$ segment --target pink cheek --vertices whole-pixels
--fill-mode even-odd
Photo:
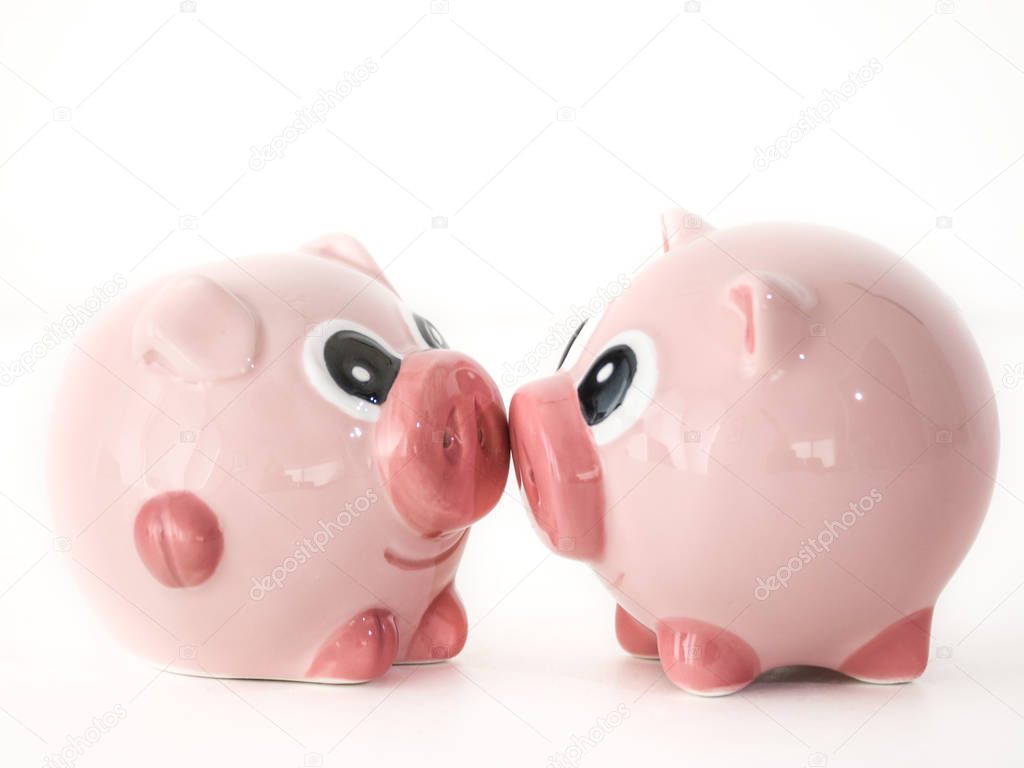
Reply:
[[[198,497],[186,490],[160,494],[147,501],[136,516],[134,528],[134,539],[137,552],[150,573],[164,586],[175,588],[196,586],[208,580],[219,564],[223,551],[223,536],[215,513]]]

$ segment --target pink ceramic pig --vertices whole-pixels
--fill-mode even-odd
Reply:
[[[157,281],[108,310],[72,355],[57,402],[49,479],[59,534],[72,540],[71,550],[84,589],[116,636],[141,656],[179,671],[218,676],[347,682],[378,678],[392,663],[440,660],[461,651],[468,623],[452,583],[470,525],[493,507],[503,491],[509,463],[507,428],[501,397],[491,379],[470,358],[449,350],[434,325],[408,310],[362,246],[346,236],[333,236],[295,253],[214,264]]]
[[[681,210],[663,217],[665,253],[640,273],[630,288],[578,333],[558,374],[523,387],[511,402],[510,423],[516,473],[541,531],[555,551],[589,562],[617,599],[616,630],[621,645],[632,654],[659,658],[668,678],[687,691],[714,696],[742,689],[767,669],[790,665],[817,665],[872,682],[904,682],[921,675],[927,662],[933,605],[975,538],[992,492],[998,449],[998,424],[992,389],[977,348],[953,305],[925,277],[895,254],[859,237],[820,227],[768,224],[717,232]]]

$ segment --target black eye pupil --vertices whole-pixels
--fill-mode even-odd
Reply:
[[[429,347],[437,349],[448,348],[447,343],[442,335],[432,322],[421,316],[414,314],[413,316],[418,329],[422,337]]]
[[[635,375],[637,362],[635,352],[627,345],[618,345],[607,350],[596,359],[579,385],[577,391],[582,413],[587,423],[592,426],[603,421],[622,404]]]
[[[378,405],[384,402],[398,374],[401,360],[383,350],[373,339],[355,331],[346,330],[336,332],[330,336],[325,344],[323,354],[327,370],[334,381],[344,392]]]

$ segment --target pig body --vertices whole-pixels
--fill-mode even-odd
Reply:
[[[832,668],[864,680],[899,683],[921,675],[927,662],[932,607],[976,536],[991,495],[998,454],[998,424],[991,386],[978,351],[956,310],[924,276],[897,255],[860,238],[830,229],[793,225],[758,225],[718,232],[681,211],[664,218],[665,250],[574,344],[565,365],[553,378],[527,385],[513,399],[510,418],[517,474],[543,536],[558,551],[590,562],[618,601],[616,628],[621,645],[637,655],[659,657],[670,679],[691,693],[718,694],[739,690],[769,668],[801,664]]]
[[[506,423],[498,390],[473,361],[447,349],[435,327],[406,309],[359,243],[341,236],[325,238],[297,253],[215,264],[160,280],[113,305],[71,355],[55,411],[49,480],[58,534],[68,538],[80,584],[114,634],[134,652],[162,666],[205,675],[347,682],[377,678],[394,662],[439,660],[457,654],[466,639],[466,617],[452,584],[470,524],[491,508],[501,493],[508,467]]]

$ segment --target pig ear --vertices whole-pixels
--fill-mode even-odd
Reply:
[[[397,295],[397,293],[380,268],[366,249],[358,240],[346,234],[336,233],[324,236],[306,245],[305,248],[324,257],[341,261],[369,276],[383,285]]]
[[[191,275],[171,281],[158,290],[143,308],[132,330],[132,351],[136,360],[189,382],[207,382],[239,376],[251,370],[256,354],[259,325],[256,316],[238,297],[215,281],[200,275]]]
[[[729,287],[726,298],[730,307],[740,318],[739,332],[735,338],[736,345],[740,348],[745,367],[749,373],[763,374],[767,368],[778,364],[782,359],[810,329],[811,321],[806,314],[817,304],[815,295],[799,283],[785,277],[766,273],[755,273],[747,271]]]
[[[664,253],[666,253],[714,230],[699,216],[681,208],[665,210],[661,216],[661,223]]]

